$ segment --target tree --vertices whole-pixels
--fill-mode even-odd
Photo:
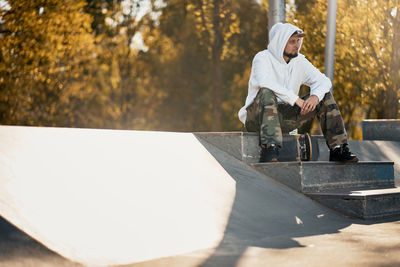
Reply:
[[[107,128],[154,128],[156,123],[150,123],[153,119],[152,106],[158,105],[157,99],[161,97],[153,90],[147,88],[151,82],[144,67],[142,58],[132,46],[133,37],[140,29],[142,21],[137,17],[142,0],[132,2],[114,1],[71,0],[65,1],[54,0],[48,1],[21,1],[9,1],[9,8],[2,10],[1,16],[2,20],[0,42],[1,55],[0,71],[2,79],[0,81],[0,123],[7,124],[63,126]]]
[[[342,112],[347,127],[351,132],[353,138],[361,138],[359,123],[364,118],[398,118],[399,61],[399,12],[400,4],[399,0],[393,1],[348,0],[338,2],[334,84],[333,92]],[[326,37],[326,17],[327,3],[323,0],[304,1],[297,0],[295,9],[290,13],[289,20],[297,24],[307,32],[302,51],[319,69],[323,71],[324,47],[324,41]]]
[[[162,124],[161,129],[200,130],[210,130],[239,129],[241,125],[237,118],[237,112],[243,104],[247,91],[248,72],[253,56],[257,52],[265,47],[267,19],[265,10],[255,1],[196,1],[167,1],[165,6],[160,9],[161,14],[157,21],[159,25],[148,31],[143,37],[149,49],[146,54],[150,57],[153,53],[158,55],[158,63],[152,67],[152,78],[156,77],[154,85],[165,93],[165,99],[159,120]]]
[[[0,42],[0,122],[7,124],[34,125],[65,125],[64,108],[62,104],[63,95],[72,90],[82,90],[81,86],[66,87],[72,81],[77,81],[82,74],[87,70],[85,66],[89,65],[93,57],[93,40],[90,27],[91,18],[83,13],[84,1],[60,0],[38,1],[8,1],[9,9],[1,9],[1,16],[2,20]]]

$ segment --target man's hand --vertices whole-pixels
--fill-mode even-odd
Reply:
[[[314,111],[319,102],[319,100],[317,96],[315,95],[311,95],[307,100],[297,99],[295,103],[301,108],[301,110],[300,114],[303,115],[307,114],[309,112]]]
[[[305,101],[303,99],[299,98],[298,98],[295,103],[295,104],[301,108],[301,110],[303,106]]]
[[[319,102],[319,100],[317,96],[315,95],[311,95],[306,101],[305,99],[303,106],[301,110],[301,115],[303,115],[307,114],[307,113],[315,110],[316,106]]]

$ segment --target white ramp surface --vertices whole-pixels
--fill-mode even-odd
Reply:
[[[118,265],[171,256],[216,246],[222,239],[235,196],[235,182],[191,133],[181,133],[55,128],[0,126],[0,215],[52,250],[71,260],[88,265]]]

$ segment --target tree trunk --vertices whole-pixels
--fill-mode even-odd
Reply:
[[[223,38],[221,29],[220,24],[220,10],[221,0],[214,0],[213,15],[213,24],[214,38],[212,48],[212,79],[213,95],[212,106],[213,112],[212,131],[221,131],[222,129],[221,123],[222,115],[222,85],[222,81],[221,58],[222,52]]]
[[[399,106],[398,99],[398,90],[400,86],[400,25],[400,10],[397,10],[396,16],[392,19],[393,25],[393,30],[392,51],[390,69],[390,86],[386,92],[386,107],[384,107],[384,113],[385,118],[390,119],[397,119]]]

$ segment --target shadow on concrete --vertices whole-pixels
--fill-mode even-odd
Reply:
[[[28,250],[34,252],[44,255],[48,255],[52,254],[52,252],[20,230],[14,226],[2,217],[0,217],[0,261],[7,260],[13,258],[18,255],[18,257],[28,257],[33,254],[28,252]],[[28,253],[22,253],[26,252]]]
[[[199,138],[204,147],[212,154],[236,182],[236,193],[234,202],[224,235],[223,239],[211,257],[204,261],[200,266],[235,266],[238,262],[247,248],[252,247],[284,249],[304,246],[294,238],[308,236],[335,233],[357,221],[346,218],[318,204],[301,194],[263,175],[247,165]]]
[[[373,225],[387,223],[392,223],[399,224],[400,226],[400,216],[395,216],[393,217],[381,219],[376,219],[362,220],[358,220],[354,222],[353,223],[353,224],[366,225]]]
[[[23,232],[7,221],[7,220],[0,216],[0,266],[56,266],[77,267],[82,265],[69,261],[58,254],[52,251]]]
[[[377,141],[369,140],[349,140],[349,144],[353,153],[355,153],[360,160],[361,161],[390,161],[394,162],[395,180],[396,186],[400,186],[400,142],[394,141],[383,141],[375,140]]]

